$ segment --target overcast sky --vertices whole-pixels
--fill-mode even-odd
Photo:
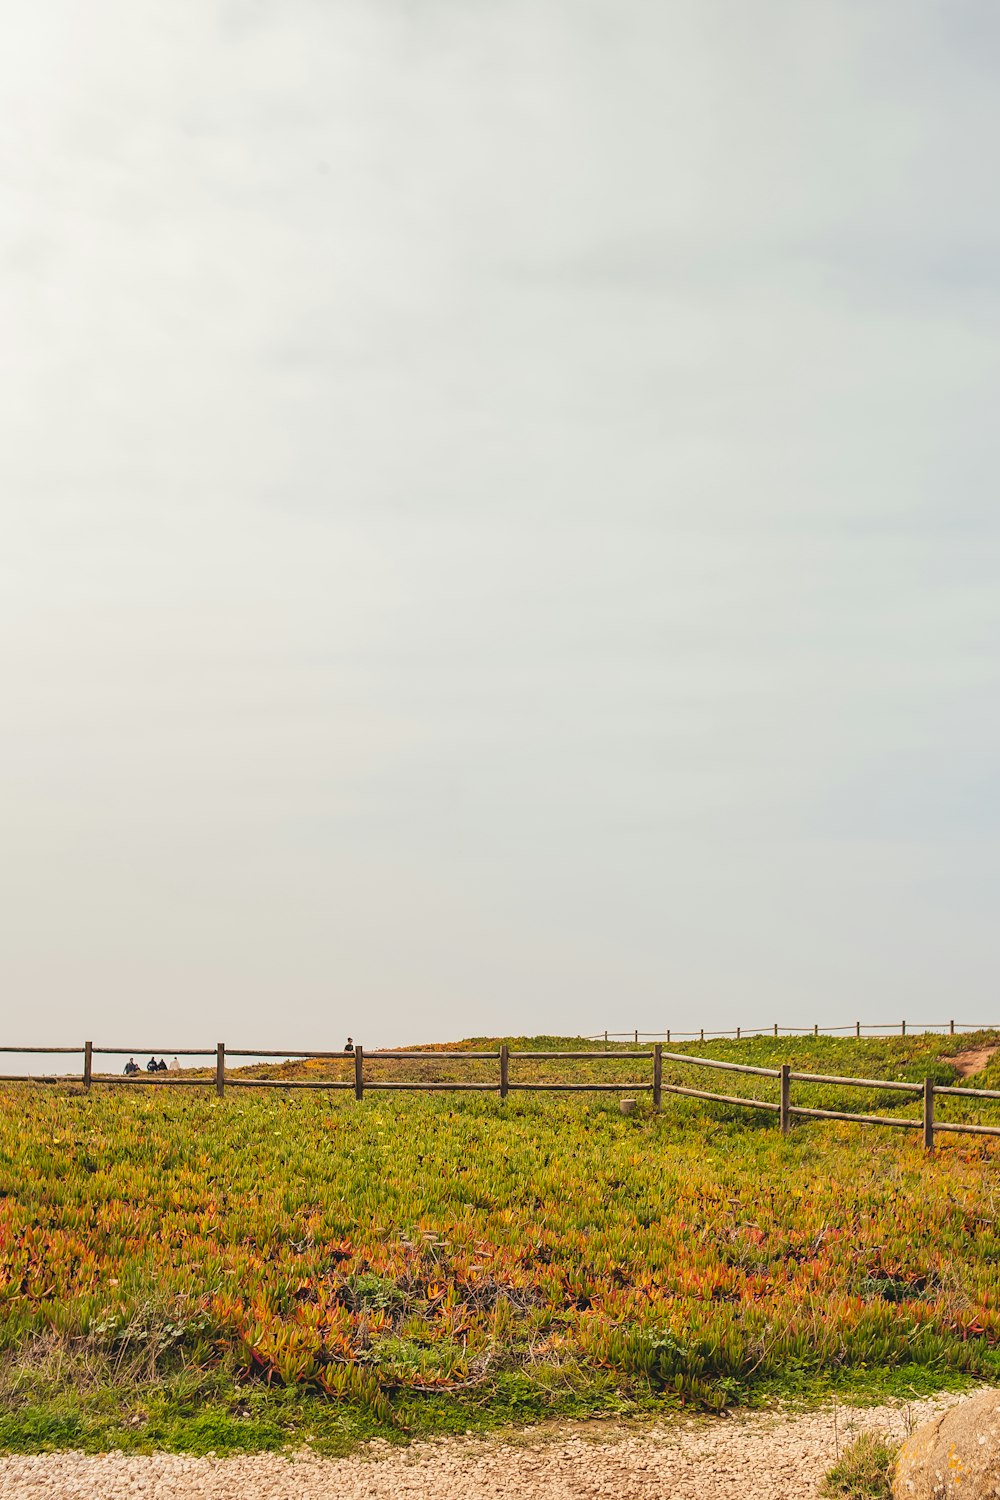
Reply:
[[[348,1030],[372,1045],[480,1034],[851,1021],[1000,1020],[1000,512],[998,508],[1000,11],[994,0],[76,0],[2,6],[0,174],[0,990],[9,1040],[338,1045]]]

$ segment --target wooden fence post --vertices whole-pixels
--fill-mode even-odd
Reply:
[[[781,1134],[787,1137],[790,1127],[790,1064],[785,1063],[780,1066],[780,1111],[779,1115]]]
[[[216,1052],[216,1071],[215,1084],[217,1096],[223,1096],[225,1083],[225,1043],[218,1042]]]
[[[508,1044],[503,1042],[500,1049],[500,1099],[507,1099],[509,1088],[509,1051]]]
[[[855,1026],[855,1030],[856,1038],[860,1039],[861,1031],[861,1024],[858,1020]]]
[[[661,1105],[662,1091],[662,1043],[655,1043],[653,1051],[653,1106],[658,1109]]]
[[[639,1035],[637,1028],[634,1033],[634,1044],[638,1047]]]
[[[668,1045],[670,1045],[671,1039],[671,1032],[668,1027],[666,1034],[666,1041]]]
[[[604,1042],[606,1047],[608,1043],[608,1032],[606,1029],[604,1032]]]
[[[774,1023],[774,1037],[777,1038],[779,1033],[778,1023]]]
[[[363,1096],[363,1047],[359,1044],[355,1046],[354,1060],[355,1064],[355,1091],[356,1099],[360,1101]]]
[[[819,1033],[818,1022],[814,1026],[814,1037],[818,1037]]]
[[[85,1041],[83,1077],[82,1081],[84,1090],[89,1091],[91,1087],[92,1077],[92,1052],[93,1054],[92,1041]]]
[[[904,1018],[901,1025],[901,1034],[904,1038],[906,1034],[906,1022]]]
[[[738,1026],[736,1029],[736,1039],[738,1042],[741,1038],[741,1028]]]
[[[704,1032],[704,1028],[702,1028],[700,1034],[700,1041],[703,1043],[705,1039]]]
[[[949,1034],[954,1036],[955,1032],[955,1023],[953,1019],[949,1023]]]
[[[926,1152],[933,1152],[934,1148],[934,1085],[933,1078],[929,1076],[924,1079],[923,1104],[923,1142]]]

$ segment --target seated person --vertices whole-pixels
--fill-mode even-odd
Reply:
[[[344,1051],[347,1053],[353,1053],[355,1049],[352,1038],[348,1036]]]
[[[181,1066],[176,1055],[170,1062],[168,1070],[171,1072],[177,1072],[181,1071]]]
[[[146,1070],[149,1074],[158,1071],[158,1065],[155,1056],[151,1056],[146,1065]]]
[[[123,1070],[125,1075],[128,1076],[134,1075],[140,1071],[138,1064],[135,1062],[134,1058],[130,1057]]]

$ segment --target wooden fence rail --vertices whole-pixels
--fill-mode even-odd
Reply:
[[[630,1051],[513,1051],[506,1042],[493,1051],[368,1051],[314,1051],[231,1049],[221,1042],[213,1048],[140,1048],[96,1047],[88,1040],[80,1047],[30,1047],[0,1046],[0,1054],[49,1055],[83,1055],[83,1072],[52,1074],[0,1074],[0,1082],[77,1083],[89,1092],[94,1086],[213,1087],[220,1098],[228,1088],[352,1090],[360,1101],[366,1091],[447,1091],[494,1092],[505,1100],[511,1092],[651,1093],[654,1107],[660,1109],[663,1093],[777,1114],[782,1134],[787,1135],[795,1118],[830,1120],[921,1131],[925,1148],[932,1152],[936,1132],[1000,1137],[1000,1126],[935,1120],[935,1097],[948,1096],[987,1101],[1000,1099],[1000,1090],[935,1084],[930,1076],[919,1082],[809,1073],[793,1070],[789,1064],[770,1068],[664,1051],[661,1041],[649,1049]],[[792,1082],[831,1087],[851,1087],[898,1092],[921,1098],[921,1118],[893,1117],[792,1104]],[[511,1078],[511,1062],[606,1061],[645,1061],[652,1065],[649,1079],[610,1082],[602,1080],[535,1082]],[[725,1094],[663,1081],[663,1062],[778,1080],[778,1100]],[[365,1063],[409,1062],[496,1062],[499,1071],[493,1080],[475,1081],[377,1078],[365,1073]],[[353,1077],[313,1079],[233,1076],[226,1066],[234,1058],[259,1060],[309,1058],[351,1062]],[[200,1078],[175,1072],[111,1074],[94,1071],[94,1057],[142,1056],[147,1053],[203,1059]]]
[[[667,1044],[685,1039],[702,1041],[727,1038],[746,1039],[755,1036],[837,1035],[841,1034],[872,1038],[902,1035],[957,1033],[998,1030],[998,1025],[981,1023],[963,1023],[952,1020],[940,1023],[914,1023],[904,1020],[888,1023],[854,1023],[826,1026],[816,1023],[811,1026],[781,1026],[777,1023],[720,1030],[701,1028],[689,1031],[671,1029],[649,1032],[638,1029],[620,1032],[608,1031],[589,1035],[588,1040],[603,1040],[607,1043],[616,1039],[632,1040],[638,1046],[641,1040],[661,1040]]]

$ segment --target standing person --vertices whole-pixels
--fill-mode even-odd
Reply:
[[[354,1053],[354,1044],[352,1038],[348,1036],[344,1051],[347,1053]]]

